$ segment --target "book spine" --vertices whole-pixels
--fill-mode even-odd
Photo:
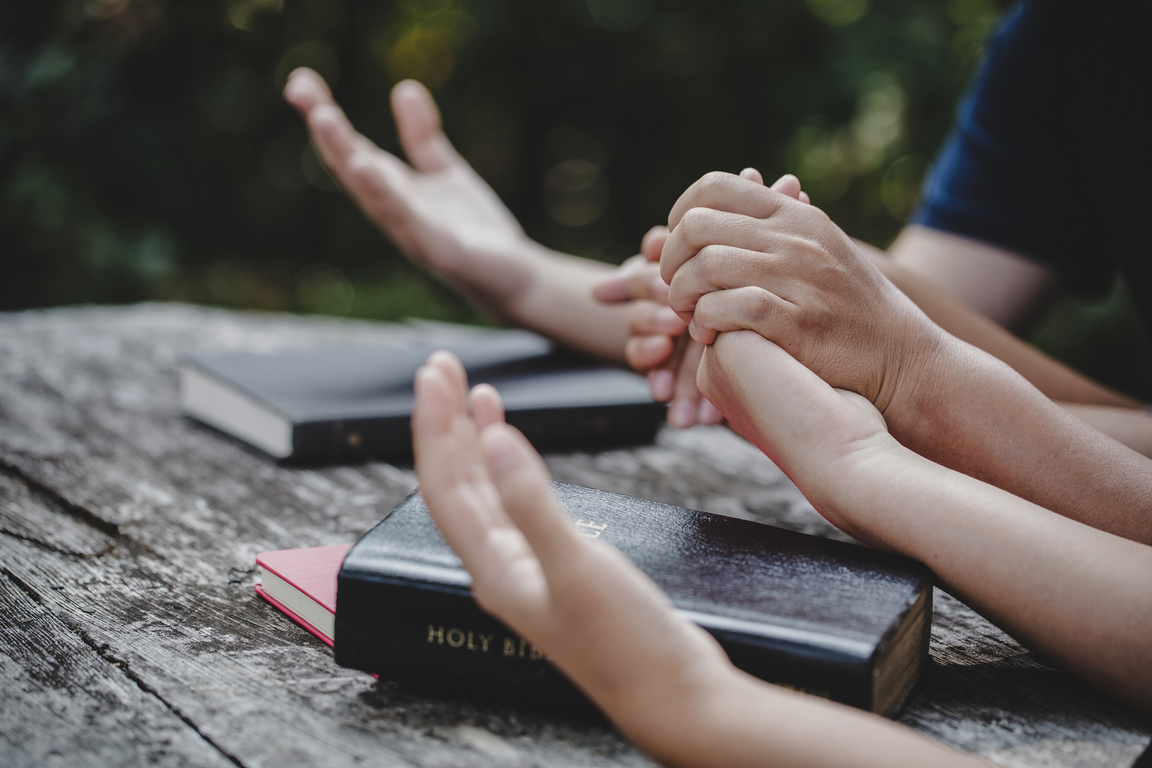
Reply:
[[[341,574],[335,626],[334,658],[339,665],[377,674],[382,679],[402,681],[426,690],[461,693],[480,699],[529,704],[556,711],[593,712],[590,702],[551,664],[537,648],[479,608],[467,591],[438,588],[419,589],[414,586],[347,578]],[[358,621],[347,620],[349,616],[361,617]]]
[[[665,405],[654,403],[570,408],[555,408],[508,411],[506,421],[522,431],[537,450],[593,450],[616,446],[650,443],[664,419]],[[361,461],[373,457],[402,462],[412,461],[410,417],[406,414],[401,416],[299,423],[293,429],[293,452],[289,460],[296,463]]]
[[[340,574],[334,653],[337,664],[377,674],[383,679],[403,680],[424,688],[457,691],[485,699],[499,699],[563,710],[586,710],[592,705],[547,659],[543,653],[480,608],[467,590],[439,585],[416,586]],[[707,626],[707,622],[700,622],[719,642],[735,666],[761,679],[867,710],[873,709],[873,672],[870,660],[837,651],[833,646],[810,642],[803,643]]]

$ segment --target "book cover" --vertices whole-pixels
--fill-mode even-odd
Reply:
[[[347,544],[263,552],[257,555],[256,562],[260,569],[259,580],[255,587],[257,594],[269,602],[326,644],[332,647],[337,594],[337,576],[343,560],[352,545]]]
[[[652,401],[645,379],[628,371],[604,366],[552,347],[546,339],[524,331],[471,331],[438,340],[373,346],[344,346],[270,354],[238,353],[187,356],[180,370],[182,410],[187,416],[244,441],[280,460],[310,463],[352,461],[373,457],[402,461],[411,460],[411,417],[414,373],[434,350],[447,349],[462,359],[471,383],[490,382],[504,398],[508,422],[520,429],[539,450],[586,450],[651,441],[664,418],[665,406]]]
[[[926,665],[931,616],[932,574],[915,561],[854,545],[602,491],[556,483],[556,491],[579,528],[619,548],[667,593],[679,611],[715,636],[736,666],[762,679],[887,715],[896,712]],[[535,648],[479,608],[470,594],[470,577],[439,534],[419,493],[413,494],[351,548],[339,572],[334,652],[338,664],[426,686],[559,708],[588,707],[585,699]]]

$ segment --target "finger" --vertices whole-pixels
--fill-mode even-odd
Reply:
[[[764,181],[762,174],[756,168],[747,167],[742,170],[739,175],[741,178],[746,179],[758,184],[763,185]]]
[[[326,83],[319,74],[307,67],[301,67],[292,71],[288,76],[283,93],[286,100],[305,116],[312,108],[322,103],[334,103],[332,94]]]
[[[733,427],[755,444],[788,473],[797,457],[819,443],[813,432],[813,421],[837,415],[850,421],[859,417],[859,410],[842,408],[847,400],[859,407],[863,399],[832,388],[779,345],[748,331],[723,333],[707,351],[700,367],[699,383],[703,392],[728,414]]]
[[[750,330],[772,341],[791,353],[796,351],[794,311],[796,306],[759,287],[747,286],[734,289],[708,293],[698,301],[689,332],[693,339],[703,344],[711,344],[719,333],[737,330]]]
[[[484,382],[473,387],[468,396],[472,414],[478,430],[482,430],[492,424],[505,422],[505,412],[503,402],[497,390],[491,385]]]
[[[736,175],[719,172],[713,172],[704,176],[685,191],[674,205],[669,215],[669,226],[674,234],[684,216],[693,208],[709,208],[764,219],[770,217],[786,204],[789,198],[762,184]]]
[[[391,102],[401,145],[413,167],[422,172],[436,172],[464,163],[443,132],[440,113],[430,93],[425,86],[414,80],[403,80],[392,89]]]
[[[466,397],[467,387],[467,374],[460,360],[453,354],[443,350],[432,353],[426,361],[426,365],[439,369],[448,377],[455,393]],[[460,401],[454,403],[454,412],[466,411],[466,400],[462,398],[456,398]]]
[[[809,195],[805,192],[801,191],[798,197],[799,201],[805,204],[811,204],[811,200]]]
[[[284,89],[284,96],[304,117],[315,145],[323,160],[343,184],[346,180],[341,178],[347,159],[358,150],[375,149],[375,145],[356,131],[334,100],[330,90],[324,80],[315,72],[307,68],[298,68],[291,73]]]
[[[625,260],[617,267],[593,285],[593,296],[599,301],[605,303],[617,303],[627,301],[629,297],[629,282],[631,275],[637,264],[646,260],[640,255],[636,255]]]
[[[666,304],[667,294],[667,284],[660,278],[659,267],[655,264],[649,264],[641,254],[628,259],[607,277],[593,286],[593,294],[596,299],[604,303],[617,303],[639,299],[646,299]]]
[[[658,366],[665,366],[669,362],[675,347],[675,340],[667,335],[653,335],[651,336],[630,336],[625,343],[625,359],[629,366],[638,371],[644,372]]]
[[[483,465],[474,424],[463,409],[464,394],[442,367],[427,365],[418,370],[415,380],[415,401],[412,420],[414,463],[425,500],[444,537],[469,568],[474,559],[476,542],[483,541],[495,518],[492,505],[498,500],[493,488],[488,494],[480,490],[486,470]]]
[[[697,370],[704,346],[688,338],[681,340],[682,348],[675,370],[674,392],[667,419],[669,424],[678,428],[686,428],[696,425],[701,395],[696,382]]]
[[[669,231],[668,227],[662,225],[658,225],[651,228],[644,236],[641,243],[640,253],[647,261],[655,262],[659,261],[662,248],[668,237]]]
[[[722,412],[706,398],[702,398],[699,405],[698,419],[699,423],[709,426],[713,426],[721,424],[724,420],[724,416]]]
[[[797,266],[794,259],[789,259],[791,239],[785,236],[771,235],[761,238],[761,248],[755,250],[725,245],[708,245],[701,249],[674,273],[669,288],[668,305],[684,322],[690,322],[700,297],[710,292],[754,285],[767,288],[786,298],[792,296]]]
[[[658,402],[668,402],[672,397],[675,385],[675,375],[672,370],[665,368],[659,368],[650,371],[647,376],[651,394],[654,400]]]
[[[553,494],[551,479],[542,459],[520,432],[507,425],[497,424],[489,427],[480,434],[485,463],[508,516],[525,537],[542,565],[546,576],[580,547],[583,543],[573,527],[567,514]]]
[[[772,184],[772,189],[794,199],[798,199],[801,191],[801,186],[798,178],[791,174],[785,174]]]
[[[650,301],[635,301],[628,304],[627,315],[627,324],[629,335],[634,336],[662,335],[669,336],[678,336],[684,332],[686,324],[666,303],[658,303]]]
[[[678,227],[673,231],[663,249],[660,264],[661,279],[670,284],[676,272],[703,248],[715,245],[735,247],[751,251],[772,253],[780,249],[784,239],[793,237],[790,231],[793,227],[784,218],[770,224],[757,217],[710,208],[694,208],[686,213]],[[776,192],[771,193],[782,199],[788,199]],[[793,205],[800,205],[795,201],[788,201]]]
[[[386,231],[404,253],[412,254],[417,251],[416,233],[410,225],[412,217],[410,188],[412,184],[412,169],[396,157],[382,151],[370,152],[356,152],[348,162],[348,175],[351,181],[346,186],[355,201],[367,215]]]

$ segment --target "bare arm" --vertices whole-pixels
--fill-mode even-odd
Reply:
[[[689,323],[692,336],[706,345],[722,332],[749,328],[777,344],[832,386],[860,394],[879,409],[896,439],[926,458],[985,481],[1070,518],[1141,542],[1152,542],[1152,462],[1066,413],[1002,362],[945,332],[894,286],[820,210],[728,174],[709,174],[685,193],[670,214],[672,232],[661,259],[662,275],[670,281],[669,304]]]
[[[933,320],[945,330],[1004,361],[1050,398],[1064,402],[1134,408],[1138,401],[1109,389],[1059,363],[1007,331],[1050,290],[1055,280],[1045,269],[1010,253],[982,243],[921,227],[911,226],[905,229],[887,254],[857,241],[881,271]]]
[[[873,407],[857,395],[835,391],[774,344],[746,331],[722,334],[706,353],[701,371],[701,388],[746,436],[773,457],[828,519],[859,539],[918,559],[929,565],[949,590],[1028,645],[1088,680],[1148,711],[1152,711],[1152,552],[1150,547],[1081,524],[979,481],[930,462],[891,439]],[[1106,494],[1121,478],[1096,477],[1091,491]]]
[[[545,465],[520,434],[503,424],[500,400],[490,387],[476,387],[471,396],[474,420],[466,408],[464,371],[448,353],[436,353],[417,377],[413,425],[416,466],[426,501],[440,529],[472,575],[477,602],[539,646],[635,743],[664,764],[683,766],[762,766],[769,755],[774,766],[972,766],[976,763],[947,750],[908,729],[868,713],[765,684],[733,669],[712,637],[674,613],[666,597],[615,549],[578,535],[551,494]]]
[[[615,361],[623,361],[631,307],[602,305],[592,297],[592,287],[611,270],[608,265],[555,252],[529,239],[500,199],[456,151],[442,131],[439,113],[427,89],[412,80],[399,83],[392,92],[392,105],[402,146],[411,165],[382,150],[354,129],[317,73],[304,69],[293,72],[285,89],[285,97],[304,117],[316,148],[333,175],[362,210],[411,259],[454,288],[498,320],[540,332],[577,349]]]

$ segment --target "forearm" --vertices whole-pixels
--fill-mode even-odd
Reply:
[[[624,363],[624,346],[628,333],[627,308],[624,304],[610,305],[599,303],[592,294],[593,285],[613,269],[607,264],[554,251],[525,238],[523,249],[515,261],[523,271],[518,281],[519,289],[503,298],[498,306],[491,302],[484,303],[501,322],[535,331],[579,351],[619,363]]]
[[[926,364],[905,382],[908,387],[884,415],[894,436],[904,445],[933,461],[989,483],[1057,513],[1102,530],[1144,543],[1152,543],[1152,462],[1061,409],[1003,363],[961,341],[945,336]]]
[[[678,766],[763,766],[767,762],[779,766],[875,767],[918,766],[976,766],[978,762],[949,750],[916,733],[879,716],[764,683],[730,667],[727,673],[714,679],[707,689],[675,702],[647,702],[648,713],[664,711],[663,716],[620,719],[621,727],[635,742],[663,764]]]
[[[1084,526],[983,483],[936,465],[903,449],[895,449],[847,471],[864,481],[842,482],[832,492],[841,494],[829,503],[845,511],[860,537],[925,562],[952,592],[1027,645],[1098,686],[1152,712],[1152,570],[1152,548]]]
[[[1124,407],[1089,405],[1078,403],[1058,402],[1062,408],[1085,423],[1144,456],[1152,457],[1152,412]]]
[[[1066,402],[1132,408],[1139,404],[1136,400],[1097,383],[1039,351],[985,316],[896,264],[881,251],[857,240],[857,245],[868,255],[881,271],[937,324],[953,335],[991,354],[1009,365],[1049,398]],[[1152,441],[1152,432],[1147,438]]]

